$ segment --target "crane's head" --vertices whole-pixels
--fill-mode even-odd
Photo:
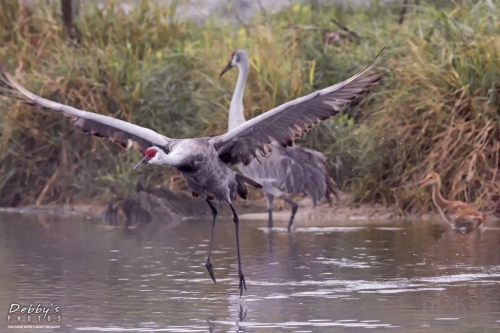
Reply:
[[[419,183],[420,186],[424,186],[424,187],[432,185],[437,184],[440,182],[440,176],[435,172],[431,172],[422,180]]]
[[[163,163],[161,163],[160,153],[160,149],[156,147],[149,147],[144,153],[144,158],[133,168],[134,170],[138,169],[143,166],[149,164],[154,164],[158,165]]]
[[[244,61],[248,62],[248,56],[245,50],[240,50],[233,51],[231,55],[231,59],[224,69],[222,71],[219,76],[221,76],[232,68],[241,65]]]

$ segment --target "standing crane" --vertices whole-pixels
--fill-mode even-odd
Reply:
[[[238,168],[245,175],[259,182],[262,186],[262,190],[267,200],[268,216],[268,228],[273,229],[273,219],[272,214],[274,197],[282,198],[291,207],[291,215],[288,225],[288,232],[290,232],[298,206],[292,199],[283,193],[308,193],[313,200],[313,207],[316,207],[318,201],[325,197],[331,203],[330,193],[338,199],[336,191],[337,184],[328,174],[328,168],[326,157],[320,152],[296,146],[282,148],[278,142],[272,142],[272,152],[269,157],[258,160],[254,159],[247,165],[239,164]],[[230,104],[228,123],[228,131],[232,130],[245,122],[243,99],[245,85],[249,71],[249,58],[246,50],[237,50],[231,54],[231,60],[219,75],[221,76],[232,68],[237,67],[239,71],[237,82]]]
[[[248,165],[254,157],[258,159],[257,151],[264,154],[272,148],[271,143],[275,141],[285,147],[291,147],[294,140],[322,121],[338,114],[343,107],[364,93],[384,76],[386,72],[376,69],[388,59],[375,62],[380,53],[366,68],[344,81],[281,105],[236,127],[222,135],[183,139],[169,138],[150,129],[111,117],[78,109],[43,98],[31,92],[18,83],[6,70],[0,62],[0,71],[3,75],[8,86],[18,92],[30,104],[50,109],[72,119],[75,127],[87,134],[106,138],[121,145],[125,149],[135,148],[144,154],[143,158],[133,169],[137,169],[147,164],[172,166],[177,169],[194,195],[203,198],[210,207],[213,216],[206,268],[213,281],[216,282],[211,261],[211,257],[217,209],[211,201],[216,199],[229,205],[233,214],[233,220],[235,224],[240,298],[246,285],[242,269],[239,240],[239,217],[232,204],[238,195],[245,200],[247,196],[247,185],[257,188],[263,188],[260,184],[253,180],[232,170],[229,166],[239,164]]]

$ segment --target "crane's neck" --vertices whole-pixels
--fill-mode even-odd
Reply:
[[[230,131],[240,125],[246,121],[244,113],[243,97],[244,95],[245,86],[249,70],[249,64],[248,59],[243,58],[241,62],[238,65],[239,73],[238,78],[234,92],[230,103],[230,107],[228,121],[228,130]]]
[[[169,154],[164,153],[166,152],[160,151],[156,154],[159,154],[158,159],[153,163],[149,162],[152,164],[162,165],[166,165],[174,167],[178,167],[182,165],[185,159],[185,155],[184,157],[179,151],[174,150]]]
[[[444,211],[449,202],[449,201],[443,198],[440,192],[441,184],[437,183],[432,185],[432,199],[437,208],[443,211]]]

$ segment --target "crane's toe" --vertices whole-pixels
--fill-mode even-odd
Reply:
[[[246,292],[247,290],[246,284],[244,276],[242,272],[239,272],[239,288],[238,288],[240,291],[240,297],[242,296],[243,290],[243,288]]]
[[[212,265],[211,261],[207,260],[206,265],[205,265],[208,272],[214,282],[215,284],[216,282],[216,280],[214,274]]]

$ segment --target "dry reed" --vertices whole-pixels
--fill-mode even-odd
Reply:
[[[414,180],[432,169],[443,175],[445,195],[452,199],[475,200],[479,208],[493,206],[499,195],[498,156],[499,117],[498,112],[500,27],[496,19],[500,14],[500,7],[491,1],[463,1],[451,7],[437,7],[435,2],[421,2],[419,6],[409,4],[402,26],[397,23],[402,6],[359,8],[324,7],[316,11],[307,6],[296,5],[280,13],[256,17],[252,25],[234,30],[232,25],[223,21],[207,21],[204,26],[175,21],[175,7],[158,10],[145,1],[128,15],[121,13],[112,2],[103,11],[90,4],[73,22],[79,32],[79,44],[65,44],[66,34],[57,6],[39,4],[34,10],[22,9],[14,2],[0,0],[0,56],[22,84],[45,97],[80,108],[106,114],[147,126],[174,138],[223,133],[227,127],[227,109],[236,78],[236,70],[219,79],[218,74],[235,48],[247,49],[251,58],[251,70],[244,102],[248,119],[282,103],[344,79],[365,65],[383,46],[388,45],[387,54],[395,58],[387,67],[392,71],[382,85],[347,109],[344,114],[320,126],[300,140],[301,144],[325,152],[334,168],[334,178],[359,201],[379,201],[385,204],[395,203],[403,210],[421,211],[429,208],[429,199],[414,186]],[[86,201],[109,197],[111,185],[118,191],[129,192],[140,178],[143,182],[184,187],[172,169],[151,167],[140,173],[130,170],[140,157],[137,153],[126,152],[103,140],[87,137],[75,131],[68,120],[30,107],[4,96],[0,101],[0,128],[1,132],[0,205]],[[345,39],[325,43],[324,32],[338,29],[332,18],[360,36],[355,42]]]

